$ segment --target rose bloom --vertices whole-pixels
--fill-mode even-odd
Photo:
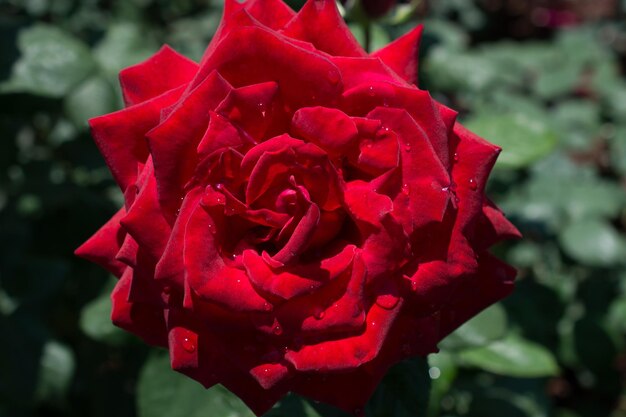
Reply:
[[[209,387],[220,382],[233,392],[260,416],[289,391],[354,412],[362,408],[390,366],[406,358],[437,352],[437,343],[466,320],[512,291],[515,270],[491,256],[487,248],[504,238],[517,237],[519,233],[484,195],[485,182],[500,150],[457,124],[456,114],[416,87],[418,28],[370,56],[358,45],[340,16],[333,0],[309,0],[297,15],[280,0],[226,1],[222,23],[199,65],[166,47],[144,62],[121,71],[120,78],[126,109],[90,120],[93,136],[124,196],[126,204],[76,253],[105,267],[120,279],[112,295],[113,323],[154,345],[168,348],[173,368]]]

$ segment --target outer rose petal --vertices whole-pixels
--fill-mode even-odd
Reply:
[[[132,276],[133,272],[131,268],[127,268],[111,295],[112,305],[111,319],[115,325],[139,336],[149,344],[160,346],[167,346],[167,337],[162,308],[153,306],[134,303],[128,301]]]
[[[280,0],[248,0],[245,4],[246,10],[263,24],[275,30],[282,29],[295,15],[292,9]]]
[[[295,108],[319,104],[328,104],[335,100],[341,88],[341,75],[336,67],[326,58],[292,44],[286,39],[268,30],[256,27],[241,27],[228,34],[216,48],[214,52],[202,65],[196,79],[216,70],[233,85],[237,87],[271,81],[278,82],[283,99]]]
[[[126,106],[132,106],[158,96],[168,91],[191,81],[198,68],[196,63],[178,53],[167,45],[164,45],[157,53],[143,62],[127,68],[121,71],[119,77]]]
[[[108,270],[119,278],[128,266],[117,260],[116,256],[124,240],[126,233],[121,227],[119,222],[126,214],[124,208],[122,208],[90,238],[75,251],[76,255],[95,263]]]
[[[182,86],[157,97],[126,109],[89,120],[92,135],[114,178],[124,192],[129,185],[134,184],[137,178],[138,164],[146,162],[148,151],[144,137],[147,132],[159,123],[162,108],[171,105],[179,98],[183,91]]]
[[[316,48],[332,55],[345,56],[366,56],[367,54],[362,48],[352,34],[340,14],[334,0],[316,0],[307,2],[292,21],[285,27],[283,34],[288,37],[297,39],[312,43]],[[310,22],[315,22],[314,26]]]
[[[419,25],[409,32],[377,51],[372,55],[379,58],[395,72],[411,84],[417,84],[418,74],[418,64],[419,46],[423,32],[423,26]]]

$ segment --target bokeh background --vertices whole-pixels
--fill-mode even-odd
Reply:
[[[421,55],[420,84],[439,100],[460,111],[462,120],[472,129],[504,148],[490,183],[489,193],[525,235],[525,240],[496,248],[497,253],[520,270],[515,295],[485,311],[441,343],[441,354],[407,362],[393,369],[367,407],[367,417],[584,417],[626,417],[626,27],[626,0],[438,0],[397,3],[383,16],[385,0],[370,1],[368,6],[347,0],[343,8],[357,38],[375,50],[420,22],[426,26]],[[222,0],[0,0],[0,417],[42,416],[197,417],[251,417],[245,405],[219,386],[209,391],[169,370],[167,356],[110,325],[109,293],[114,281],[104,270],[72,256],[73,250],[110,217],[123,201],[88,132],[87,118],[119,109],[122,104],[116,78],[118,70],[146,58],[164,42],[198,60],[217,26],[221,13]],[[328,407],[291,396],[268,414],[274,417],[337,417],[345,415]],[[296,10],[302,3],[294,0],[289,2]]]

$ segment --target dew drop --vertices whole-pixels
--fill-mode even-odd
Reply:
[[[216,189],[219,190],[223,190],[224,188],[224,184],[220,183],[219,182],[216,186]]]
[[[459,157],[458,153],[455,152],[453,158],[455,162],[458,162],[459,161]]]
[[[273,311],[273,306],[269,303],[265,302],[263,307],[264,311],[269,312]]]
[[[412,280],[411,283],[411,289],[414,291],[416,291],[418,287],[418,284],[416,280]]]
[[[283,332],[283,330],[281,326],[280,325],[276,325],[273,329],[273,333],[278,336],[282,334]]]
[[[376,94],[374,90],[374,88],[375,87],[371,86],[369,87],[368,88],[368,94],[370,97],[374,97]]]
[[[257,106],[260,112],[262,117],[265,118],[267,113],[265,103],[261,103],[263,102],[259,103],[258,104]]]
[[[406,142],[408,143],[405,143],[405,147],[404,148],[406,152],[411,152],[411,148],[412,150],[410,143]]]
[[[469,180],[469,186],[471,190],[476,191],[478,187],[478,185],[475,179],[473,179],[473,178]]]
[[[190,337],[186,336],[182,339],[182,346],[185,351],[190,352],[190,353],[195,351],[196,350],[196,346],[194,342]]]
[[[315,312],[314,310],[314,315],[315,319],[319,320],[323,319],[325,315],[325,311],[321,308],[316,308]]]
[[[402,193],[408,196],[409,194],[410,196],[410,187],[409,185],[405,183],[402,187]]]

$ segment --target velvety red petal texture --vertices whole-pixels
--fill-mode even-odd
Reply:
[[[369,56],[350,33],[332,0],[309,0],[297,14],[280,0],[225,0],[223,21],[198,65],[165,46],[152,57],[121,72],[120,78],[126,109],[90,120],[94,139],[124,195],[125,205],[75,253],[104,267],[120,279],[112,294],[112,322],[152,344],[169,348],[172,368],[209,387],[220,382],[238,396],[259,416],[290,391],[352,411],[361,410],[389,368],[403,359],[436,351],[438,342],[470,317],[511,293],[516,271],[488,253],[491,246],[503,240],[519,238],[519,232],[483,192],[500,149],[468,131],[456,121],[456,112],[435,101],[428,93],[416,87],[421,26]]]

